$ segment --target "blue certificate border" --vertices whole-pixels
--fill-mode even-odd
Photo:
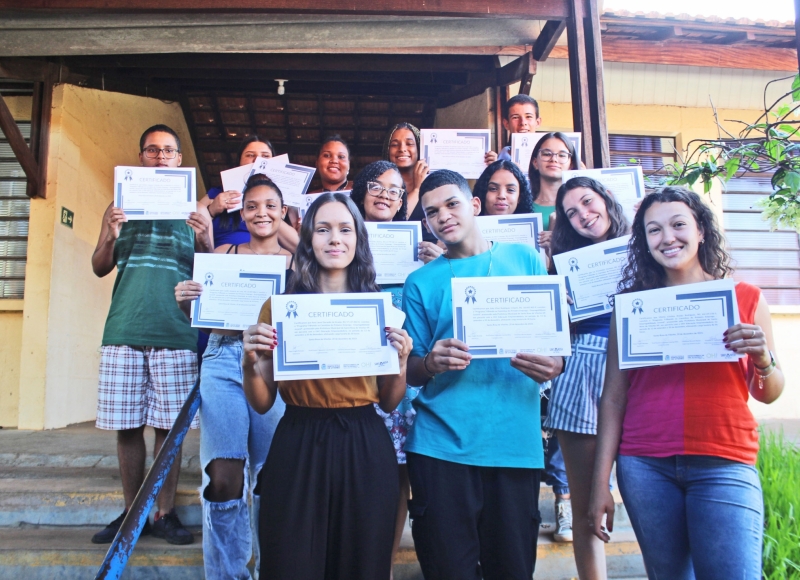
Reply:
[[[271,296],[283,291],[283,275],[279,274],[251,273],[249,272],[239,272],[239,278],[260,282],[268,281],[273,283],[270,293],[264,297],[265,300]],[[204,327],[221,328],[225,328],[225,321],[216,319],[203,319],[202,314],[202,306],[200,300],[197,301],[194,323],[195,327],[200,324]]]
[[[600,170],[601,175],[612,174],[629,174],[631,175],[635,186],[637,199],[641,199],[645,196],[642,190],[642,185],[638,177],[639,175],[638,167],[619,167],[617,168],[608,168]]]
[[[410,237],[413,248],[413,257],[414,261],[419,261],[418,255],[419,245],[419,227],[414,224],[394,224],[390,223],[380,223],[376,224],[377,229],[380,230],[402,232],[410,234]]]
[[[347,308],[374,309],[380,337],[380,342],[381,346],[386,346],[389,344],[384,330],[385,326],[385,299],[330,299],[330,306],[346,306]],[[290,361],[286,359],[286,341],[282,340],[277,349],[277,358],[278,371],[283,372],[299,372],[320,370],[320,362],[315,360],[301,361]],[[279,320],[276,324],[279,338],[285,336],[283,329],[283,322]]]
[[[455,132],[457,137],[461,137],[473,139],[481,139],[483,142],[483,147],[484,153],[489,152],[489,142],[490,136],[485,133],[459,132]],[[424,152],[423,156],[426,162],[429,163],[429,144],[425,143]]]
[[[556,321],[556,330],[560,333],[563,329],[561,307],[561,303],[559,298],[560,288],[559,284],[545,283],[539,283],[535,284],[507,284],[507,291],[512,292],[518,292],[522,294],[548,294],[549,296],[551,311],[555,311]],[[467,328],[463,322],[463,311],[464,307],[460,306],[456,308],[456,338],[461,341],[467,343]],[[481,355],[494,355],[498,354],[499,347],[496,345],[471,345],[469,349],[470,353]]]
[[[570,317],[573,318],[594,313],[601,313],[605,311],[610,311],[611,304],[607,301],[605,304],[599,303],[588,304],[585,306],[578,306],[576,296],[571,288],[570,279],[570,274],[565,274],[567,294],[572,298],[573,303],[569,305],[569,309]],[[626,245],[604,249],[603,252],[606,255],[626,253],[629,245],[625,244]]]
[[[297,172],[305,174],[304,184],[301,192],[300,191],[301,195],[305,195],[310,184],[314,174],[316,170],[315,168],[288,163],[284,166]]]
[[[175,169],[163,170],[155,169],[154,174],[159,175],[179,176],[186,178],[187,198],[187,202],[192,202],[192,179],[193,169]],[[122,191],[122,183],[117,184],[116,206],[122,209],[126,214],[135,215],[145,215],[146,210],[141,208],[133,208],[131,209],[124,207],[124,197]],[[135,168],[139,170],[144,168]]]
[[[684,300],[691,302],[720,301],[721,313],[726,317],[728,327],[733,326],[735,319],[734,304],[736,303],[735,290],[729,290],[694,293],[677,294],[675,299],[680,301]],[[632,338],[629,327],[629,317],[622,317],[622,336],[623,340],[622,361],[626,363],[633,363],[642,362],[646,363],[657,362],[663,362],[665,358],[663,352],[643,353],[634,353],[632,347]]]
[[[527,218],[505,218],[497,220],[498,225],[527,225],[531,228],[532,238],[534,242],[534,246],[537,251],[541,251],[538,240],[539,228],[539,220],[534,217],[529,217]]]

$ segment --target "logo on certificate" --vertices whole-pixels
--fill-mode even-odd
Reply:
[[[638,313],[643,314],[643,300],[638,298],[633,300],[632,304],[633,308],[632,313],[634,314]]]
[[[465,290],[466,300],[465,298],[465,303],[469,303],[471,299],[472,303],[476,303],[476,289],[472,286],[468,286]]]
[[[571,258],[570,258],[568,262],[570,267],[570,271],[578,271],[579,269],[578,262],[577,258],[573,257]]]
[[[132,171],[129,169],[125,171],[124,181],[132,181],[133,179],[132,175]]]
[[[286,304],[287,312],[286,316],[289,318],[294,317],[296,318],[298,316],[297,311],[298,306],[296,302],[292,301],[291,301]]]
[[[205,274],[205,278],[204,285],[208,286],[213,285],[213,280],[214,276],[213,273],[209,272]]]

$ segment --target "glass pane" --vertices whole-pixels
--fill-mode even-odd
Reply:
[[[740,232],[732,231],[726,233],[726,238],[731,248],[738,249],[785,249],[798,250],[798,237],[796,233],[792,232],[771,232],[767,234],[751,232]]]
[[[30,199],[4,199],[0,198],[0,217],[29,217]]]
[[[734,266],[737,268],[752,268],[756,267],[769,268],[800,268],[800,252],[794,251],[778,251],[736,250],[731,252],[731,256],[735,262]]]
[[[742,280],[757,286],[779,286],[800,287],[800,270],[750,270],[740,269],[735,272],[734,278],[737,280]]]
[[[18,241],[0,240],[0,256],[19,257],[26,257],[27,251],[27,241]]]
[[[722,196],[723,202],[723,211],[748,210],[761,211],[756,204],[759,200],[765,197],[763,194],[757,193],[743,193],[733,194],[729,193]]]
[[[24,280],[4,280],[0,279],[0,298],[13,299],[22,299],[24,296]]]
[[[26,262],[22,260],[0,260],[0,278],[24,278],[26,269]]]
[[[26,237],[28,234],[28,222],[20,220],[10,221],[4,221],[0,220],[0,237]]]
[[[27,184],[26,180],[16,180],[14,181],[0,181],[0,198],[7,197],[13,197],[26,198],[26,192]]]
[[[800,305],[800,289],[762,289],[762,293],[769,305]]]
[[[30,139],[30,121],[18,121],[17,124],[22,135],[26,140]],[[0,129],[0,139],[5,140],[5,134]]]
[[[0,177],[26,178],[25,174],[21,167],[19,163],[15,161],[0,161]]]
[[[726,231],[733,230],[758,230],[766,232],[770,231],[770,223],[764,220],[763,221],[761,213],[729,213],[724,213],[724,226]],[[795,231],[793,230],[775,230],[778,231]]]

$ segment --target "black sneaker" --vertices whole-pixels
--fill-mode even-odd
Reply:
[[[124,510],[121,515],[109,524],[102,530],[93,535],[91,539],[92,543],[97,544],[111,544],[128,512]],[[148,520],[146,521],[141,532],[140,536],[150,535],[152,532],[152,528]]]
[[[163,515],[153,523],[152,530],[153,537],[163,538],[170,544],[180,545],[191,544],[194,540],[192,533],[187,530],[181,522],[174,508],[167,514]]]

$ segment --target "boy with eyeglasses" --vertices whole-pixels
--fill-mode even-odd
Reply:
[[[105,213],[98,243],[92,258],[93,272],[102,278],[116,268],[117,273],[102,342],[96,427],[117,432],[117,450],[126,511],[91,538],[94,544],[111,543],[144,480],[146,451],[144,436],[145,424],[155,429],[155,456],[158,452],[197,378],[196,333],[174,299],[174,288],[179,282],[192,278],[194,252],[211,252],[210,217],[199,208],[186,220],[127,220],[123,211],[111,202]],[[174,509],[174,501],[180,469],[181,455],[180,449],[157,499],[158,511],[153,525],[145,524],[142,535],[153,534],[173,544],[189,544],[194,537],[181,523]],[[165,125],[155,125],[144,132],[140,140],[139,162],[145,167],[178,167],[181,163],[180,139],[173,129]]]

